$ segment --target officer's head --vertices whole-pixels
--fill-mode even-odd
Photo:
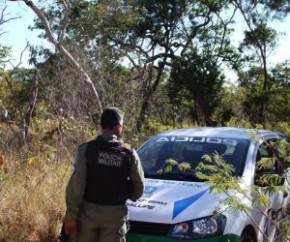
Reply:
[[[115,134],[119,135],[121,133],[122,129],[124,114],[119,108],[115,107],[109,107],[105,109],[104,110],[101,116],[101,128],[104,130],[112,130]]]

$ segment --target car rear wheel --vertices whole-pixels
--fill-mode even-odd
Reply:
[[[253,234],[250,230],[247,230],[243,231],[243,232],[240,237],[240,241],[243,242],[257,242],[256,238],[254,234],[254,232]]]

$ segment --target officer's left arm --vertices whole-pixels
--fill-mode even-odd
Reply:
[[[130,173],[130,177],[133,187],[133,189],[130,199],[134,201],[138,199],[142,196],[144,188],[144,172],[141,164],[140,159],[136,151],[134,149],[133,151],[133,156]]]
[[[79,212],[80,206],[81,205],[86,184],[86,158],[85,156],[86,144],[82,144],[78,149],[77,157],[76,157],[74,165],[74,169],[73,174],[72,174],[66,189],[66,201],[67,209],[66,213],[65,218],[71,220],[76,220]]]

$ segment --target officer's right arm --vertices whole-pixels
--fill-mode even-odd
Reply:
[[[76,220],[78,215],[83,198],[83,196],[86,184],[86,158],[85,156],[86,144],[82,144],[84,145],[79,146],[77,156],[75,160],[74,169],[66,189],[66,201],[67,209],[65,217],[65,219],[70,220]]]
[[[133,190],[131,196],[128,198],[130,199],[134,201],[135,201],[141,197],[143,193],[144,189],[144,172],[141,164],[140,159],[136,151],[134,149],[133,152],[133,156],[130,173],[130,178],[133,186]]]

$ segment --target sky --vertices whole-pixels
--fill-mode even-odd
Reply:
[[[27,42],[33,45],[48,46],[53,46],[46,40],[38,38],[38,35],[44,31],[36,30],[32,31],[28,29],[29,26],[33,26],[34,24],[33,20],[37,17],[36,14],[21,1],[13,2],[6,1],[7,6],[4,13],[5,19],[16,18],[9,21],[5,23],[1,26],[0,33],[2,33],[0,36],[0,44],[12,47],[11,48],[11,61],[13,66],[9,65],[6,67],[11,68],[19,64],[21,55],[26,46]],[[29,57],[29,50],[28,49],[23,53],[21,67],[29,67],[28,61]],[[0,12],[4,7],[4,0],[0,0]]]
[[[47,40],[39,39],[38,36],[42,31],[36,30],[32,31],[28,29],[28,26],[33,26],[33,20],[36,16],[34,12],[21,1],[14,2],[6,1],[7,7],[5,11],[5,15],[6,19],[9,18],[20,17],[10,21],[0,26],[0,43],[11,47],[11,61],[12,65],[6,67],[11,68],[19,64],[21,54],[25,48],[27,42],[33,45],[48,46],[53,46]],[[284,36],[281,36],[273,53],[271,53],[270,60],[270,64],[275,65],[276,63],[280,63],[287,59],[290,59],[290,15],[283,22],[277,21],[271,25],[279,32],[286,32]],[[28,50],[23,53],[21,67],[29,67],[28,61],[29,55]],[[242,34],[241,28],[236,28],[237,32],[235,35],[235,44],[238,45],[241,40]],[[0,0],[0,12],[3,9],[5,0]]]

